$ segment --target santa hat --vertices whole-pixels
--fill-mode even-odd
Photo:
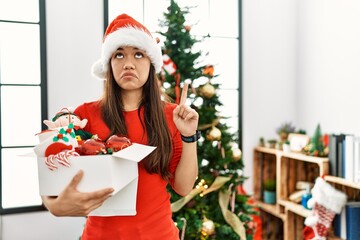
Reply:
[[[92,74],[96,77],[101,79],[105,79],[108,69],[108,64],[110,59],[112,55],[119,47],[124,46],[129,46],[136,47],[143,51],[147,54],[157,73],[161,71],[162,64],[163,64],[161,48],[157,42],[152,36],[148,29],[140,23],[131,17],[125,14],[122,14],[115,18],[109,25],[104,35],[102,47],[101,58],[93,64],[92,69]]]

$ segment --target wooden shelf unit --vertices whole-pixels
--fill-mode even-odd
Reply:
[[[337,189],[344,192],[348,197],[348,201],[360,201],[360,183],[355,183],[342,178],[328,175],[329,171],[329,159],[309,156],[299,153],[285,153],[279,150],[262,147],[256,147],[254,150],[254,196],[260,209],[261,216],[265,216],[262,221],[274,221],[270,223],[265,223],[266,227],[263,231],[269,231],[262,234],[264,239],[283,239],[288,240],[299,239],[303,239],[302,234],[305,218],[311,215],[312,211],[304,208],[302,205],[295,203],[289,200],[289,195],[295,191],[297,181],[305,181],[315,183],[316,178],[323,175],[325,180]],[[263,196],[263,184],[264,180],[269,178],[276,179],[276,195],[277,199],[276,204],[273,205],[262,202]],[[333,235],[333,229],[330,229],[328,239],[335,240],[342,239]],[[282,225],[278,222],[282,222],[283,229],[275,229]],[[271,219],[268,215],[272,215]]]
[[[309,156],[299,153],[285,153],[280,150],[262,147],[256,147],[254,150],[254,196],[261,211],[261,216],[270,214],[275,218],[275,222],[281,221],[284,229],[270,229],[271,225],[275,228],[280,226],[277,222],[274,227],[271,223],[266,223],[266,228],[263,228],[263,235],[263,239],[268,239],[267,237],[276,235],[277,239],[291,240],[296,239],[302,239],[302,231],[304,227],[304,221],[306,217],[311,215],[311,210],[306,209],[301,205],[293,202],[289,200],[289,195],[296,190],[296,181],[315,182],[317,177],[328,174],[329,170],[329,162],[328,158],[322,158]],[[276,203],[273,205],[262,202],[263,196],[263,183],[265,179],[276,179]],[[274,232],[281,232],[281,234],[274,235]],[[268,219],[262,218],[263,221]]]
[[[360,201],[360,183],[357,183],[349,181],[343,178],[332,176],[328,176],[330,175],[326,176],[325,175],[324,179],[337,189],[345,193],[346,193],[347,197],[348,197],[348,201]]]

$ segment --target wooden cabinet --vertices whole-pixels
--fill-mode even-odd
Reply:
[[[305,208],[300,204],[290,201],[289,197],[296,189],[296,182],[303,181],[315,183],[316,178],[320,176],[325,176],[325,180],[330,183],[336,188],[346,193],[349,199],[355,200],[359,200],[360,196],[360,184],[349,182],[342,178],[327,175],[329,172],[329,159],[309,156],[299,153],[286,153],[279,150],[261,147],[254,148],[254,197],[260,209],[261,218],[263,222],[262,229],[263,234],[262,239],[283,239],[288,240],[303,239],[302,233],[304,226],[304,221],[306,217],[311,215],[312,211]],[[263,184],[265,179],[276,179],[276,204],[267,204],[263,202]],[[340,239],[334,236],[328,239]]]

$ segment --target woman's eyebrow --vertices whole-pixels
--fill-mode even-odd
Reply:
[[[124,50],[123,47],[119,47],[117,50]],[[139,48],[135,47],[132,48],[135,50],[141,50]]]

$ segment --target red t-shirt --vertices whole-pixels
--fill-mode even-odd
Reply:
[[[172,214],[170,204],[170,195],[166,189],[168,183],[157,174],[149,174],[139,163],[138,168],[139,177],[138,180],[138,187],[136,207],[137,213],[135,216],[116,216],[106,217],[88,216],[81,240],[172,240],[179,239],[179,232],[172,219]],[[92,102],[83,104],[74,111],[82,119],[88,119],[88,122],[84,130],[93,134],[97,134],[103,141],[109,137],[110,131],[102,119],[99,102]],[[165,110],[165,115],[172,139],[173,147],[173,153],[169,167],[171,173],[174,174],[181,155],[182,147],[182,143],[180,135],[173,121],[172,113],[176,105],[167,103]],[[131,142],[143,144],[147,144],[147,135],[143,129],[138,114],[138,110],[124,112],[124,115],[129,137]],[[141,111],[141,118],[143,118],[143,111]]]

